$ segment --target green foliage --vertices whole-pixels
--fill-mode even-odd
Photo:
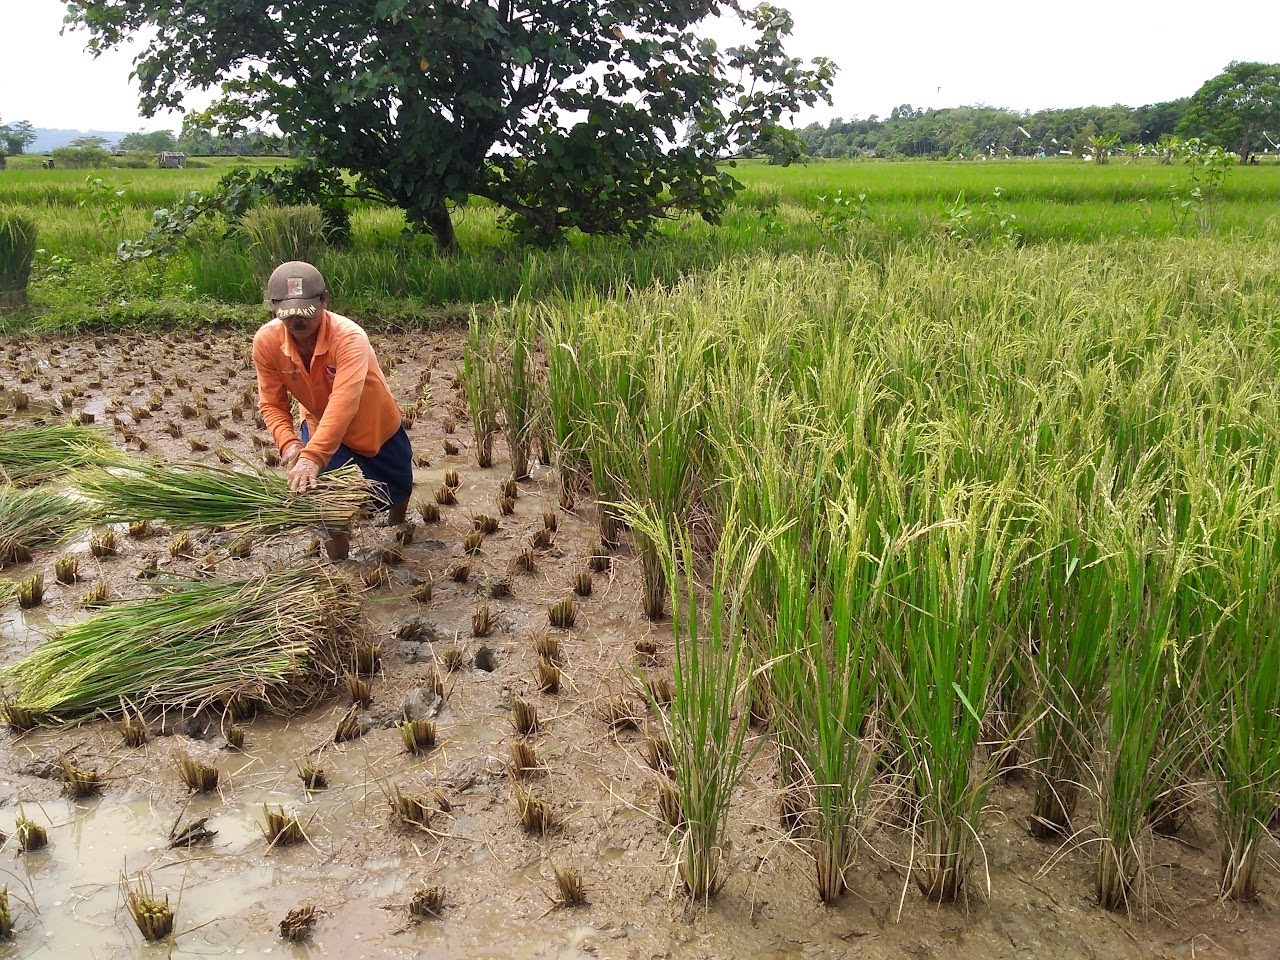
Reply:
[[[1184,231],[1193,222],[1202,234],[1211,231],[1217,218],[1227,172],[1236,160],[1233,156],[1220,147],[1207,144],[1195,137],[1178,144],[1175,151],[1187,172],[1187,180],[1169,190],[1175,223]]]
[[[177,139],[171,130],[158,130],[149,132],[140,131],[127,134],[120,139],[117,145],[120,149],[128,151],[143,151],[153,153],[175,151],[178,147]]]
[[[37,227],[34,220],[15,211],[0,208],[0,295],[16,292],[25,292],[31,275],[37,247]],[[0,309],[5,305],[0,302]]]
[[[1280,129],[1280,64],[1232,61],[1222,73],[1205,82],[1192,97],[1186,114],[1177,126],[1178,136],[1197,138],[1237,153],[1242,163],[1247,163],[1252,153],[1264,148],[1263,133]]]
[[[54,149],[49,153],[52,159],[58,167],[73,169],[97,168],[107,165],[111,154],[101,147],[93,145],[77,146],[68,145]]]
[[[69,23],[87,28],[93,52],[117,47],[138,33],[149,38],[136,63],[144,112],[179,106],[187,89],[222,83],[223,97],[201,118],[231,130],[245,120],[267,118],[326,165],[357,174],[362,189],[402,208],[411,227],[429,230],[443,250],[456,245],[448,204],[484,197],[508,211],[507,225],[520,239],[548,246],[571,229],[639,239],[670,213],[687,209],[716,222],[737,184],[716,162],[727,156],[771,144],[793,153],[799,143],[781,124],[783,116],[827,98],[835,67],[821,58],[808,67],[782,49],[793,25],[786,11],[767,3],[746,12],[727,0],[654,0],[617,6],[589,0],[509,0],[441,6],[430,0],[383,0],[356,16],[346,3],[325,2],[283,12],[292,36],[284,41],[277,13],[254,0],[236,0],[211,6],[198,0],[90,0],[70,6]],[[750,40],[723,51],[699,29],[717,14],[740,16]]]
[[[287,206],[262,205],[249,211],[239,220],[239,229],[249,242],[249,254],[255,278],[264,290],[270,273],[281,263],[291,260],[317,261],[325,248],[325,224],[323,215],[319,208],[311,205]]]
[[[19,155],[38,138],[30,121],[18,121],[6,124],[0,124],[0,160],[7,155]]]

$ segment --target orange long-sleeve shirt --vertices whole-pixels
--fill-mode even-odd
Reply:
[[[403,417],[382,373],[365,331],[355,321],[325,310],[309,368],[303,362],[297,346],[282,320],[271,320],[258,330],[253,341],[253,356],[257,373],[260,413],[279,450],[298,440],[290,408],[290,394],[299,401],[311,436],[302,454],[324,468],[341,443],[359,455],[373,456],[399,428]]]

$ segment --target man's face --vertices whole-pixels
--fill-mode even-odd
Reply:
[[[320,305],[313,317],[309,317],[298,315],[293,315],[283,318],[283,322],[295,339],[308,340],[316,336],[328,301],[327,293],[320,298]]]
[[[317,334],[323,310],[318,310],[314,317],[291,316],[283,322],[296,339],[309,339]]]

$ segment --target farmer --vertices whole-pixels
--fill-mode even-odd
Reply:
[[[365,331],[353,321],[328,310],[329,295],[325,281],[313,264],[291,260],[274,269],[266,287],[274,318],[258,330],[252,343],[262,417],[276,444],[292,491],[301,492],[315,488],[319,474],[354,462],[365,477],[374,482],[379,506],[387,511],[388,524],[403,524],[413,484],[413,454],[399,407],[391,393]],[[349,532],[327,532],[325,547],[332,560],[345,560],[349,552]],[[296,435],[289,397],[297,398],[304,418]]]

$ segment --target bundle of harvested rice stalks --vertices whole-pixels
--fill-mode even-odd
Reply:
[[[30,559],[33,550],[59,541],[91,523],[94,519],[92,505],[65,493],[43,488],[20,490],[6,486],[0,486],[0,567]]]
[[[137,463],[122,467],[91,471],[77,478],[77,490],[98,508],[104,522],[134,522],[144,520],[163,520],[177,528],[201,526],[243,531],[274,532],[315,526],[340,527],[353,521],[372,494],[372,487],[354,464],[321,475],[316,490],[301,494],[292,493],[283,474],[244,466],[241,470],[185,461],[181,463]]]
[[[42,482],[71,469],[120,462],[121,454],[113,448],[107,436],[101,432],[73,425],[55,425],[12,430],[0,433],[0,477],[13,484],[28,484]]]
[[[109,605],[91,618],[63,627],[25,659],[0,672],[0,688],[13,704],[47,723],[67,723],[118,710],[122,700],[140,709],[192,710],[217,702],[258,701],[279,709],[313,700],[325,687],[319,680],[335,680],[350,657],[360,609],[352,582],[320,565],[296,570],[277,570],[249,580],[158,580],[165,591],[156,596]]]

